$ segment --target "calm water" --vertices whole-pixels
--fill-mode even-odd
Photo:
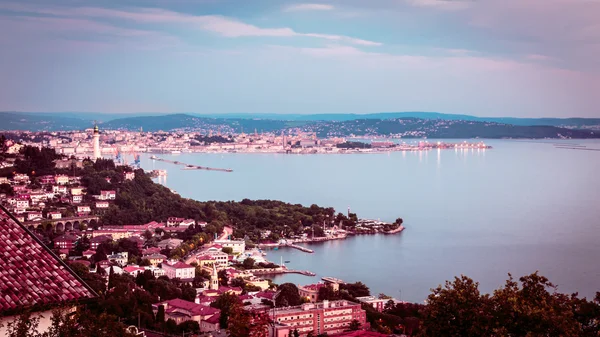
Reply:
[[[318,273],[316,278],[294,275],[277,277],[275,282],[313,283],[326,275],[350,281],[363,281],[376,293],[382,292],[404,300],[423,302],[431,288],[457,275],[465,274],[480,282],[482,291],[491,291],[501,285],[510,273],[521,276],[538,270],[556,284],[562,292],[578,292],[589,297],[600,290],[600,178],[600,152],[558,149],[549,142],[488,141],[494,148],[490,150],[460,151],[446,150],[423,153],[395,153],[351,155],[200,154],[164,155],[186,163],[234,169],[233,173],[185,170],[170,164],[152,161],[146,156],[142,158],[142,167],[168,169],[166,185],[186,197],[203,200],[275,199],[308,205],[315,203],[345,212],[348,206],[361,217],[392,221],[397,217],[403,217],[407,229],[399,235],[360,236],[346,240],[311,245],[314,255],[286,249],[270,252],[268,257],[273,261],[290,260],[289,268],[308,270]],[[600,142],[570,141],[566,143],[600,148]]]

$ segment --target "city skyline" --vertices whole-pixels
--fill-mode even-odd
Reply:
[[[5,50],[0,65],[4,89],[0,94],[0,111],[72,111],[117,113],[156,112],[315,114],[320,113],[368,113],[386,111],[435,111],[483,116],[546,117],[600,117],[593,88],[600,86],[600,30],[594,20],[600,12],[600,2],[582,0],[518,1],[443,1],[439,0],[290,2],[261,0],[241,5],[239,1],[193,0],[163,1],[52,1],[0,1],[0,28],[13,32],[0,38],[0,46]]]

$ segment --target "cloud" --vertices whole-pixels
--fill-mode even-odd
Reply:
[[[92,7],[64,8],[59,9],[49,8],[37,8],[11,4],[0,4],[0,9],[15,10],[21,12],[68,17],[81,17],[101,19],[122,20],[151,24],[167,24],[208,31],[230,38],[245,37],[305,37],[344,42],[364,46],[381,46],[383,43],[340,35],[316,33],[301,33],[287,27],[277,28],[263,28],[229,17],[217,15],[194,15],[156,8],[142,8],[127,10],[120,10]]]
[[[299,11],[324,11],[333,10],[334,6],[333,5],[325,4],[303,3],[305,4],[297,4],[288,6],[284,8],[284,11],[288,12]]]
[[[526,59],[540,61],[544,61],[551,60],[552,58],[548,56],[544,55],[536,54],[528,54],[527,56],[526,54]]]
[[[468,0],[406,0],[408,4],[418,7],[422,7],[433,8],[443,10],[462,10],[467,8],[471,5]]]

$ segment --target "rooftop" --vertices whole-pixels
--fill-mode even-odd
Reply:
[[[40,308],[53,307],[64,303],[92,298],[98,295],[87,285],[59,258],[36,237],[20,223],[14,220],[4,208],[0,207],[0,256],[4,257],[0,261],[0,315],[16,313],[23,309],[31,307]]]

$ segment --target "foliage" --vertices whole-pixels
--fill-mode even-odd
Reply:
[[[243,261],[243,265],[244,269],[253,269],[255,265],[255,260],[253,258],[249,257]]]
[[[220,327],[224,329],[228,327],[228,320],[231,314],[233,309],[237,306],[241,306],[241,301],[237,295],[228,293],[224,293],[217,298],[217,300],[210,304],[210,306],[218,309],[221,311],[220,316]]]
[[[352,283],[340,284],[340,291],[344,291],[348,293],[351,298],[354,298],[366,296],[370,296],[370,291],[368,287],[364,284],[361,282],[355,282],[357,283]]]
[[[359,321],[355,319],[353,319],[350,323],[348,329],[351,331],[355,331],[360,329],[361,327],[361,325]]]
[[[300,305],[302,302],[297,286],[292,283],[283,283],[278,288],[278,295],[275,301],[276,307],[284,307]]]
[[[268,315],[264,312],[251,312],[244,310],[241,304],[238,303],[233,306],[231,310],[231,314],[228,325],[229,336],[234,337],[262,337],[268,335],[268,328],[269,320]]]
[[[43,175],[55,174],[56,172],[54,161],[61,158],[62,156],[56,153],[54,149],[44,147],[40,148],[32,146],[24,146],[21,150],[22,157],[19,157],[15,162],[15,168],[18,173],[24,173],[38,176]]]
[[[88,285],[98,294],[103,294],[106,290],[105,282],[104,278],[96,273],[90,273],[88,267],[80,263],[74,262],[69,264],[69,267]]]

